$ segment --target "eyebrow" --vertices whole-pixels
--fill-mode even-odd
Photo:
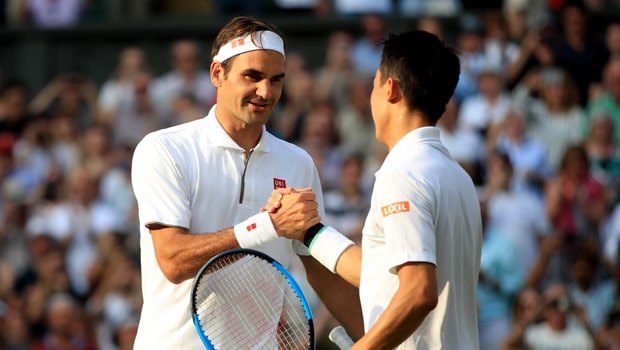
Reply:
[[[261,71],[254,69],[251,68],[244,70],[243,73],[248,74],[257,75],[263,77],[265,76],[265,73]],[[284,78],[285,74],[284,72],[271,77],[270,78],[270,79],[274,79],[275,78],[280,79]]]

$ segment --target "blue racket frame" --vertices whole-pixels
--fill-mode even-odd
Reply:
[[[194,279],[190,295],[190,301],[193,324],[202,342],[205,346],[207,350],[218,350],[212,344],[208,337],[202,330],[198,316],[197,309],[195,302],[197,282],[203,274],[206,269],[207,269],[218,260],[229,255],[241,254],[258,256],[273,265],[276,269],[280,271],[285,278],[302,303],[307,321],[309,326],[309,350],[314,350],[315,343],[314,338],[314,330],[313,319],[311,309],[305,296],[301,288],[292,275],[288,272],[286,268],[273,258],[266,254],[257,250],[245,248],[238,248],[222,252],[209,259],[201,268]]]

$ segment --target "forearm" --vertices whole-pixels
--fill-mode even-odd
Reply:
[[[153,239],[157,261],[160,268],[168,280],[174,283],[180,283],[195,276],[198,271],[210,258],[223,251],[240,247],[235,235],[233,229],[229,228],[218,232],[206,234],[194,234],[180,228],[168,227],[161,228],[151,229],[151,235]]]
[[[308,281],[329,311],[346,330],[353,339],[357,339],[361,338],[364,332],[363,320],[359,298],[359,290],[337,275],[333,274],[312,257],[304,256],[299,256],[305,268]]]
[[[361,271],[361,264],[362,254],[360,246],[351,246],[344,251],[338,260],[336,267],[336,273],[354,287],[359,288]]]
[[[426,299],[412,298],[410,293],[403,291],[399,289],[386,309],[373,326],[369,329],[368,333],[359,340],[351,350],[360,349],[371,349],[375,350],[388,349],[394,349],[411,335],[420,325],[424,320],[428,314],[434,307],[434,303],[429,303]]]

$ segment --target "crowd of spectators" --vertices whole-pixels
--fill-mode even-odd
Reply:
[[[601,32],[591,30],[591,12],[615,1],[593,0],[587,2],[507,0],[503,8],[460,17],[454,44],[461,56],[462,72],[455,94],[439,124],[444,144],[477,184],[485,228],[479,282],[479,325],[482,349],[614,349],[620,346],[620,22],[609,21]],[[204,55],[195,41],[183,39],[172,43],[170,71],[154,75],[142,47],[134,46],[123,48],[105,83],[95,84],[90,77],[68,72],[60,74],[39,91],[30,91],[22,80],[4,77],[0,85],[0,349],[131,349],[141,305],[137,208],[130,181],[132,149],[147,132],[203,117],[215,102]],[[431,1],[332,1],[343,8],[364,3],[388,7],[360,17],[361,35],[336,29],[325,40],[324,60],[319,67],[310,67],[303,55],[288,51],[284,93],[267,126],[271,132],[306,149],[315,161],[323,184],[327,223],[359,242],[375,174],[388,150],[375,140],[370,107],[371,80],[380,59],[381,39],[390,31],[384,15],[392,11],[422,11]],[[444,36],[443,22],[432,16],[419,16],[416,27]],[[328,313],[315,303],[317,330],[320,334],[334,323]],[[318,11],[325,1],[279,1],[273,3]],[[461,8],[463,1],[433,1],[436,9]],[[214,1],[211,5],[257,5],[256,1]],[[114,2],[119,6],[150,6],[154,1]],[[46,1],[25,1],[21,3],[42,4]]]

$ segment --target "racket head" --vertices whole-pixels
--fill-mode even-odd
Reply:
[[[201,267],[194,280],[191,291],[191,316],[197,332],[205,347],[210,350],[227,349],[314,349],[314,328],[311,310],[301,288],[287,270],[278,262],[267,254],[251,249],[238,248],[226,251],[216,255]]]

